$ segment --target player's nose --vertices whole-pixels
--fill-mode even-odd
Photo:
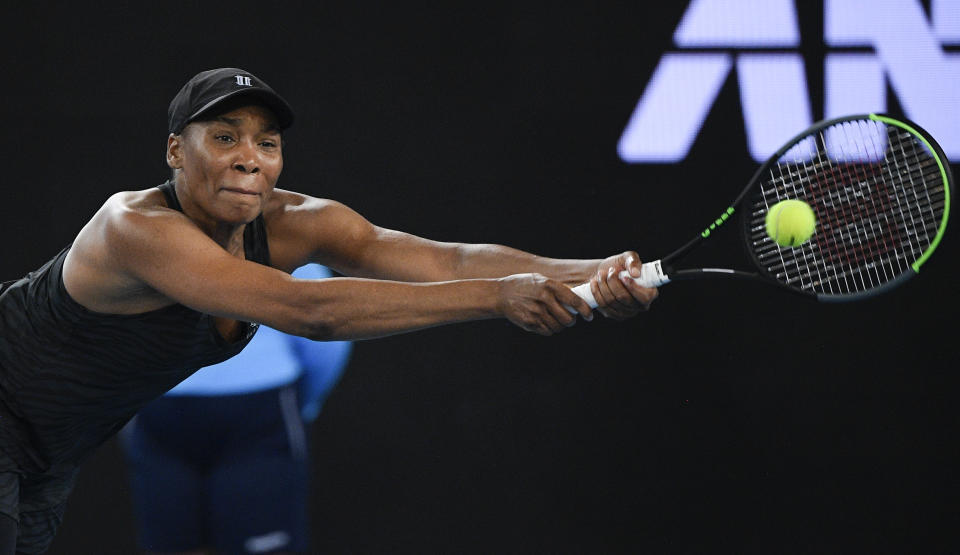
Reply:
[[[252,174],[259,173],[260,169],[260,163],[256,148],[251,145],[240,144],[236,152],[236,157],[232,166],[235,170]]]

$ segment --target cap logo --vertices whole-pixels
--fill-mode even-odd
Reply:
[[[246,76],[236,75],[235,78],[237,85],[242,86],[252,86],[251,78]]]

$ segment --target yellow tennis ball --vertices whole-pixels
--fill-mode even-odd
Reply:
[[[779,245],[791,247],[797,247],[809,240],[816,230],[817,221],[813,210],[806,202],[795,199],[779,201],[769,209],[765,221],[767,234]]]

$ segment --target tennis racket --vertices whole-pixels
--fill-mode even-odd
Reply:
[[[745,278],[769,282],[819,301],[838,302],[861,300],[897,287],[919,272],[941,241],[948,221],[952,178],[948,160],[933,138],[916,124],[876,113],[823,120],[795,137],[770,157],[730,205],[695,238],[661,259],[643,263],[637,283],[649,287],[659,287],[671,281],[711,277]],[[676,268],[676,264],[692,250],[714,238],[718,231],[730,227],[735,215],[739,218],[743,243],[755,269],[741,270],[722,268]],[[795,248],[778,245],[766,234],[765,219],[770,206],[787,199],[799,199],[812,206],[818,223],[812,238]],[[572,289],[592,307],[597,307],[588,282]]]

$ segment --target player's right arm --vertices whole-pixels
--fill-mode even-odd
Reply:
[[[411,282],[428,282],[473,279],[494,279],[515,276],[512,281],[541,280],[543,276],[571,287],[590,281],[594,297],[600,302],[598,308],[606,316],[621,319],[635,315],[655,298],[657,291],[640,287],[632,280],[621,280],[620,271],[628,270],[639,277],[640,259],[633,251],[595,260],[559,259],[539,256],[501,245],[440,242],[377,226],[347,206],[334,201],[279,190],[274,193],[275,202],[266,223],[271,235],[271,260],[281,268],[293,268],[307,260],[327,265],[344,275]]]
[[[506,278],[461,280],[433,283],[412,283],[352,278],[300,280],[278,270],[238,258],[227,252],[181,213],[142,201],[143,192],[116,194],[79,234],[64,269],[64,281],[72,297],[91,310],[108,313],[129,314],[143,312],[176,302],[215,316],[263,323],[285,332],[316,339],[360,339],[400,333],[444,324],[506,316],[525,329],[546,335],[557,332],[573,321],[562,305],[570,305],[589,316],[590,308],[563,284],[533,276],[510,276]]]

